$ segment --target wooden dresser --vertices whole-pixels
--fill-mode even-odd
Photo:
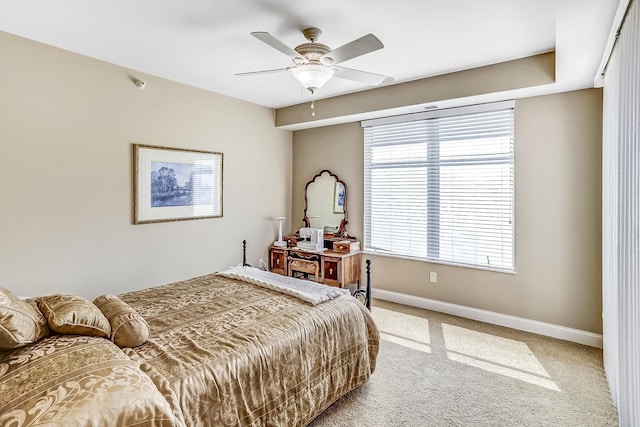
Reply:
[[[361,253],[360,249],[345,253],[327,249],[322,252],[308,251],[294,247],[280,247],[272,246],[269,250],[269,268],[273,273],[295,277],[300,277],[337,287],[346,287],[355,283],[355,289],[359,288],[361,272]]]

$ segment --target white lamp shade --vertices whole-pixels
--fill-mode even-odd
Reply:
[[[292,75],[308,90],[313,93],[316,90],[320,88],[333,76],[334,72],[333,68],[315,64],[306,64],[295,68],[291,69]]]

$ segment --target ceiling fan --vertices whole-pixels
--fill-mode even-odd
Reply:
[[[334,76],[336,77],[377,86],[383,82],[392,80],[392,78],[379,74],[337,66],[338,64],[384,47],[381,41],[373,34],[363,36],[333,50],[326,45],[316,42],[322,33],[320,29],[312,27],[301,30],[308,42],[299,45],[292,49],[267,32],[254,32],[250,34],[275,49],[290,57],[295,65],[290,67],[268,70],[240,73],[236,76],[245,76],[270,73],[291,71],[292,75],[312,94]]]

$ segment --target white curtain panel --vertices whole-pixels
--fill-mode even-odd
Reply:
[[[603,332],[605,368],[613,399],[618,409],[621,426],[640,426],[640,160],[640,9],[638,1],[632,1],[606,71],[604,83],[603,122]]]

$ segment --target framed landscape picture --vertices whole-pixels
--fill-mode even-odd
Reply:
[[[133,144],[133,223],[137,224],[196,219],[223,217],[223,153]]]
[[[334,187],[334,206],[333,213],[336,214],[344,213],[345,188],[343,183],[339,181],[336,181]]]

